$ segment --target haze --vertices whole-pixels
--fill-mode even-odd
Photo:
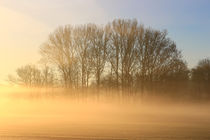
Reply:
[[[36,93],[34,89],[29,96],[29,89],[16,89],[16,91],[8,90],[3,95],[1,91],[0,108],[0,138],[8,140],[31,140],[36,139],[45,140],[54,139],[58,140],[67,139],[146,139],[155,139],[192,139],[201,140],[209,138],[210,121],[209,120],[210,115],[209,108],[209,104],[197,104],[177,102],[173,102],[161,99],[157,100],[141,100],[141,101],[132,99],[130,100],[120,100],[116,98],[95,98],[91,96],[83,98],[77,98],[66,99],[66,96],[44,96],[40,90],[36,89]]]
[[[210,139],[210,52],[210,1],[204,0],[113,0],[0,0],[0,112],[0,140],[69,140],[73,139],[84,140],[110,140],[167,140],[171,139],[178,140],[206,140]]]

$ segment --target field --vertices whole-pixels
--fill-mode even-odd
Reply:
[[[8,94],[7,95],[1,94],[0,103],[0,140],[72,140],[76,139],[93,140],[91,139],[100,140],[136,140],[134,139],[146,140],[206,140],[210,139],[210,110],[209,112],[210,105],[207,103],[197,103],[171,102],[160,100],[150,99],[152,100],[144,100],[126,101],[106,99],[93,100],[92,98],[74,99],[59,97],[25,98]]]

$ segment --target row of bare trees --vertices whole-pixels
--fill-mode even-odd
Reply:
[[[163,81],[180,71],[186,71],[187,69],[185,62],[182,59],[180,51],[178,51],[174,42],[167,37],[167,32],[150,29],[138,24],[136,20],[124,20],[118,19],[104,26],[98,26],[94,24],[90,24],[73,27],[69,25],[64,27],[60,27],[53,33],[49,36],[49,40],[41,47],[41,51],[42,59],[50,63],[53,67],[59,71],[60,77],[65,87],[87,87],[91,84],[95,83],[97,87],[101,87],[101,81],[107,80],[117,88],[128,88],[136,86],[140,83],[142,84],[146,81]]]
[[[144,89],[145,85],[149,83],[164,83],[172,81],[176,81],[177,82],[187,80],[190,78],[195,79],[199,79],[202,69],[200,67],[210,61],[200,62],[198,67],[192,70],[191,76],[186,63],[182,58],[181,52],[177,49],[176,45],[167,35],[167,31],[161,31],[150,28],[146,28],[135,20],[116,19],[104,26],[100,26],[93,24],[88,24],[77,26],[73,26],[69,25],[57,28],[53,33],[49,35],[49,39],[41,46],[40,51],[42,58],[41,60],[48,65],[40,70],[34,67],[30,66],[23,67],[17,70],[17,74],[19,78],[19,82],[28,86],[35,85],[57,85],[69,88],[86,88],[90,86],[94,86],[98,88],[104,87],[125,90]]]
[[[42,87],[40,86],[49,87],[55,85],[57,81],[55,75],[54,71],[46,65],[42,67],[42,69],[37,68],[37,66],[33,65],[26,65],[17,69],[16,72],[17,76],[8,75],[8,82],[12,84],[25,85],[23,86],[30,87]]]

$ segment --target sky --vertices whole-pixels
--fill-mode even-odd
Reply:
[[[168,37],[175,41],[179,50],[181,50],[184,58],[187,62],[190,68],[195,67],[199,60],[210,57],[210,0],[0,0],[0,79],[0,83],[5,82],[9,74],[14,74],[16,69],[21,66],[28,64],[36,64],[40,60],[39,49],[42,44],[47,40],[49,34],[53,32],[58,26],[69,24],[75,25],[79,24],[94,23],[101,25],[103,25],[111,21],[116,18],[133,19],[137,19],[139,23],[144,24],[144,26],[160,30],[167,29],[168,31]]]

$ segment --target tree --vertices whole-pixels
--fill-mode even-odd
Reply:
[[[189,80],[189,74],[190,72],[187,66],[186,62],[182,61],[184,60],[177,59],[176,61],[175,59],[172,67],[172,70],[171,70],[164,75],[163,75],[161,79],[164,81],[171,82],[169,81],[179,82],[183,81],[187,82],[185,81]]]
[[[77,55],[79,60],[79,64],[81,73],[81,83],[82,87],[86,86],[87,88],[89,84],[89,79],[92,72],[92,55],[91,44],[90,39],[92,35],[91,32],[92,25],[88,24],[89,25],[85,25],[77,27],[74,30],[74,39],[76,47]]]
[[[45,44],[41,47],[40,52],[43,58],[47,60],[55,66],[56,66],[59,71],[61,74],[61,79],[64,83],[64,86],[67,87],[73,87],[77,81],[77,77],[78,63],[78,59],[76,55],[75,43],[73,39],[73,28],[70,26],[66,26],[64,27],[60,27],[57,29],[56,29],[54,33],[50,34],[49,39]]]
[[[111,66],[114,71],[117,83],[117,88],[119,85],[119,81],[120,79],[121,87],[123,88],[132,86],[130,85],[132,82],[132,77],[134,73],[136,65],[136,55],[137,51],[136,47],[138,30],[137,31],[138,25],[138,24],[136,20],[124,20],[119,19],[115,20],[106,27],[109,29],[110,35],[110,41],[108,51],[108,56]]]
[[[54,71],[48,66],[46,65],[45,64],[42,70],[39,71],[41,71],[42,81],[42,85],[45,87],[50,87],[55,85],[56,83],[56,79]]]
[[[16,83],[17,83],[24,86],[30,87],[34,86],[33,87],[41,86],[42,84],[41,73],[39,69],[38,69],[33,65],[27,65],[22,67],[21,67],[17,69],[16,73],[17,73]]]
[[[91,30],[91,34],[90,38],[92,55],[92,59],[93,71],[96,81],[98,89],[100,86],[101,80],[101,76],[104,70],[104,69],[106,62],[106,54],[108,41],[108,37],[106,33],[102,27],[97,27],[97,26],[93,24],[90,26]]]
[[[168,73],[169,73],[174,70],[175,67],[176,69],[176,64],[177,60],[182,61],[181,54],[181,52],[177,50],[175,43],[168,38],[167,36],[167,32],[165,31],[162,32],[157,30],[140,28],[140,33],[138,39],[138,55],[137,53],[138,59],[138,64],[139,68],[138,75],[141,81],[158,81],[162,80],[162,77]]]
[[[168,37],[167,36],[167,32],[166,30],[162,31],[156,30],[149,28],[144,28],[143,26],[139,26],[138,31],[138,39],[137,37],[138,42],[136,47],[137,49],[137,65],[138,69],[136,73],[136,87],[141,89],[142,95],[144,92],[145,88],[148,88],[147,87],[152,90],[154,84],[160,83],[177,79],[187,79],[188,77],[188,71],[186,63],[183,61],[181,53],[177,48],[175,43]]]
[[[205,82],[209,83],[210,81],[210,59],[206,58],[207,59],[204,59],[200,61],[199,62],[196,68],[192,69],[192,80],[194,81],[201,82]]]
[[[88,24],[77,26],[66,26],[57,28],[54,33],[50,34],[48,41],[42,46],[40,50],[43,60],[44,60],[53,65],[53,69],[57,70],[59,78],[62,82],[61,85],[68,87],[74,88],[81,84],[81,87],[88,87],[90,84],[95,82],[98,88],[100,87],[102,83],[108,85],[106,82],[113,83],[112,87],[115,86],[123,91],[126,89],[133,89],[134,86],[144,88],[145,83],[162,82],[175,80],[183,80],[188,78],[188,70],[186,62],[183,59],[181,53],[177,48],[175,42],[170,39],[167,35],[167,31],[161,31],[148,28],[138,24],[137,20],[131,20],[117,19],[105,26],[100,26],[93,24]]]
[[[46,66],[42,69],[38,69],[35,65],[26,65],[21,67],[16,70],[16,74],[15,76],[9,75],[8,77],[8,81],[12,84],[20,85],[28,87],[50,87],[54,85],[55,83],[55,75],[53,71],[52,71],[50,67]]]

